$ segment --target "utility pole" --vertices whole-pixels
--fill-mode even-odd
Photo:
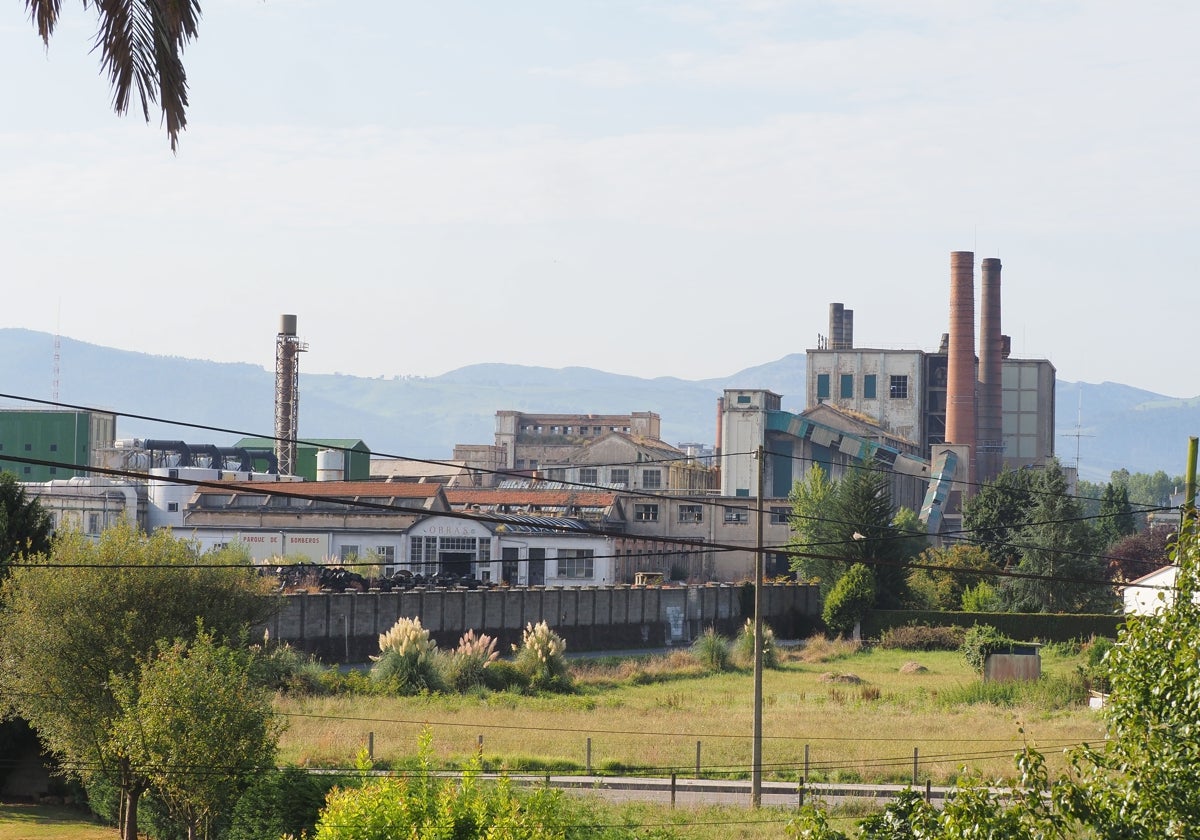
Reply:
[[[1198,437],[1192,436],[1189,440],[1187,463],[1187,469],[1185,477],[1185,494],[1182,512],[1181,535],[1194,536],[1197,518],[1196,506],[1197,484],[1197,463]]]
[[[764,573],[764,494],[765,446],[759,445],[756,454],[758,465],[757,496],[757,538],[754,562],[754,682],[753,715],[752,770],[751,801],[755,809],[761,807],[762,783],[762,719],[763,693],[762,689],[763,649],[762,593]]]

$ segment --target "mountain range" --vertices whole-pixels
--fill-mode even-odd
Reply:
[[[805,406],[805,355],[799,352],[725,377],[693,381],[670,377],[647,379],[574,366],[560,369],[491,363],[472,365],[431,377],[397,376],[377,378],[304,373],[301,359],[299,414],[300,438],[360,438],[377,454],[448,460],[456,443],[492,443],[495,411],[505,409],[539,413],[622,413],[649,411],[659,413],[664,441],[714,443],[717,399],[725,388],[765,388],[783,396],[783,409],[799,413]],[[56,351],[54,335],[11,327],[0,331],[0,356],[6,360],[0,379],[0,406],[35,408],[27,399],[59,402],[116,412],[118,438],[154,438],[226,445],[243,436],[271,435],[274,421],[274,371],[248,363],[223,363],[127,351],[61,338]],[[1119,383],[1057,382],[1056,449],[1064,464],[1079,464],[1081,478],[1106,482],[1112,471],[1184,473],[1188,435],[1200,434],[1200,397],[1178,400]]]

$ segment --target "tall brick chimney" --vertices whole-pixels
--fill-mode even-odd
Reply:
[[[1004,341],[1001,331],[1001,261],[997,258],[985,258],[982,262],[979,362],[979,409],[977,442],[980,450],[976,455],[978,474],[976,481],[981,483],[991,481],[999,474],[1002,461],[1003,434],[1002,429],[1002,359],[1004,355]]]
[[[975,400],[976,373],[975,367],[974,302],[973,271],[974,252],[951,252],[951,292],[950,296],[946,434],[947,443],[966,445],[971,453],[969,475],[975,476],[976,423]]]

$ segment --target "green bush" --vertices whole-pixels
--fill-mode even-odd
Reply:
[[[461,638],[456,649],[440,658],[443,682],[451,690],[462,693],[485,686],[485,671],[497,658],[496,641],[493,637],[483,634],[477,636],[473,630],[468,630]]]
[[[734,642],[733,648],[736,660],[745,667],[753,667],[755,642],[754,635],[754,624],[752,619],[747,619]],[[763,626],[762,659],[764,668],[773,669],[779,667],[779,657],[774,632],[765,622]]]
[[[496,691],[503,691],[510,690],[523,691],[529,687],[529,678],[515,663],[503,660],[497,660],[489,665],[484,671],[484,684],[486,688]]]
[[[380,654],[374,660],[371,670],[371,678],[381,690],[387,693],[407,695],[440,690],[443,685],[436,660],[437,648],[427,629],[423,628],[418,618],[400,618],[390,630],[380,636]]]
[[[822,614],[823,619],[830,631],[840,635],[849,635],[872,607],[875,600],[875,582],[873,572],[864,564],[856,563],[836,582],[826,599]]]
[[[963,592],[961,598],[961,609],[965,612],[997,612],[1002,608],[1003,602],[997,590],[988,581],[980,581],[976,586],[966,588]]]
[[[982,674],[988,655],[1011,648],[1017,642],[1003,634],[992,625],[976,625],[966,632],[961,648],[963,654],[969,666],[977,673]]]
[[[885,649],[893,649],[913,651],[932,651],[939,650],[950,651],[959,650],[963,643],[966,631],[964,628],[952,626],[938,626],[908,625],[901,627],[889,628],[883,632],[878,641],[878,647]]]
[[[573,688],[572,681],[565,657],[566,642],[543,621],[535,625],[529,623],[523,633],[522,643],[516,654],[515,665],[528,679],[529,687],[537,691],[570,692]]]
[[[731,659],[730,648],[728,640],[716,632],[715,628],[709,627],[698,637],[694,641],[691,647],[691,651],[703,667],[710,672],[719,672],[727,670],[731,667]]]
[[[276,840],[284,836],[299,837],[312,835],[327,794],[340,781],[338,776],[311,774],[299,768],[291,767],[268,772],[258,777],[239,799],[233,810],[227,840]]]

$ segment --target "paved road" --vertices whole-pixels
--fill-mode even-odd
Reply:
[[[666,803],[672,802],[672,779],[666,778],[509,774],[508,778],[515,782],[529,784],[549,784],[556,788],[591,792],[614,801],[651,801]],[[680,806],[715,804],[751,806],[751,782],[747,780],[719,780],[678,778],[674,781],[674,802]],[[909,787],[901,785],[828,784],[811,783],[804,788],[804,802],[819,801],[828,805],[841,804],[848,800],[878,800],[884,803]],[[763,806],[796,807],[801,803],[801,792],[796,783],[772,782],[764,781],[762,785],[762,802]],[[938,805],[952,788],[930,787],[928,791],[931,801]]]

